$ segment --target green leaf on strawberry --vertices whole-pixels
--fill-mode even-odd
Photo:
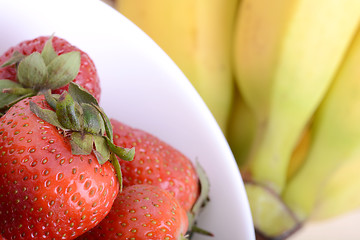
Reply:
[[[94,143],[95,147],[94,152],[100,164],[102,164],[110,159],[110,149],[107,144],[105,138],[106,137],[94,136]]]
[[[17,51],[12,59],[3,65],[4,66],[11,64],[18,64],[17,71],[17,77],[20,84],[25,87],[39,91],[45,89],[56,89],[66,85],[76,77],[79,71],[81,62],[80,53],[76,51],[67,53],[61,55],[57,55],[54,50],[51,43],[52,38],[48,39],[42,52],[35,52],[27,56],[22,56]]]
[[[59,98],[57,102],[56,109],[56,114],[61,125],[66,129],[70,129],[73,131],[81,131],[82,129],[81,117],[82,113],[82,109],[75,104],[77,104],[73,99],[67,92],[63,92],[63,93]]]
[[[47,65],[48,77],[47,82],[39,89],[56,89],[66,85],[74,79],[79,72],[81,60],[80,59],[80,52],[70,52],[58,56],[55,58]]]
[[[22,87],[22,85],[18,83],[9,80],[3,79],[1,80],[0,81],[0,111],[4,109],[7,109],[14,104],[19,101],[27,97],[34,95],[33,91]]]
[[[196,171],[199,178],[200,190],[200,192],[199,196],[189,212],[188,211],[189,231],[188,233],[191,237],[194,233],[198,233],[200,234],[209,236],[213,236],[214,235],[210,232],[197,226],[196,220],[203,209],[209,200],[209,196],[210,184],[207,175],[205,171],[198,161],[196,161]]]
[[[98,102],[95,97],[91,94],[84,88],[78,84],[69,84],[69,88],[68,90],[69,94],[73,97],[74,101],[80,103],[78,104],[85,103],[91,104],[97,106],[98,106]]]
[[[130,148],[123,148],[116,145],[108,138],[106,136],[105,139],[107,142],[108,147],[110,148],[112,152],[116,154],[118,156],[122,156],[122,160],[129,161],[133,160],[133,157],[135,153],[135,149],[134,147]]]
[[[79,132],[73,132],[71,135],[71,141],[70,139],[72,149],[72,153],[75,155],[90,155],[93,150],[93,136],[89,134],[83,134]]]
[[[39,52],[35,52],[30,55],[26,57],[19,63],[18,70],[18,77],[19,83],[23,86],[27,88],[31,88],[38,89],[46,80],[48,76],[47,66],[46,66],[44,61]]]
[[[52,45],[52,37],[50,37],[45,44],[42,52],[34,52],[27,56],[15,51],[12,58],[11,58],[0,67],[15,65],[17,70],[17,77],[18,83],[14,84],[9,84],[10,80],[1,80],[0,87],[0,109],[3,113],[11,106],[15,103],[27,97],[36,95],[40,91],[56,89],[67,85],[78,75],[81,64],[81,57],[79,51],[75,51],[57,55]]]
[[[43,120],[48,122],[62,130],[66,136],[70,137],[71,148],[74,155],[90,154],[92,151],[100,164],[104,164],[105,162],[109,161],[112,153],[116,155],[122,160],[131,161],[134,157],[135,152],[134,148],[127,149],[114,144],[112,140],[112,129],[110,121],[104,112],[98,104],[97,100],[83,88],[72,82],[69,83],[69,92],[63,92],[59,97],[52,95],[48,91],[44,93],[46,100],[49,100],[49,104],[53,107],[54,111],[42,108],[30,101],[30,110]],[[122,188],[122,181],[120,165],[116,162],[118,158],[112,158],[111,161],[115,168],[121,188]]]
[[[84,123],[83,121],[85,131],[86,131],[93,134],[97,134],[97,133],[101,134],[105,133],[105,125],[102,119],[101,115],[95,107],[91,105],[86,103],[82,103],[81,105],[83,112],[83,117]]]
[[[41,53],[43,59],[46,65],[47,65],[54,59],[58,56],[52,44],[52,42],[53,36],[51,36],[48,41],[47,40],[44,46],[43,51]]]
[[[18,64],[18,63],[26,56],[17,51],[15,51],[10,59],[8,60],[0,66],[1,67],[5,67]]]
[[[63,129],[63,127],[61,123],[59,121],[55,112],[51,110],[47,109],[43,109],[33,102],[31,101],[29,102],[30,106],[30,110],[36,115],[40,118],[49,123],[61,129]]]
[[[72,81],[84,87],[98,100],[101,94],[100,81],[94,62],[87,53],[83,51],[66,40],[53,35],[54,36],[41,36],[31,39],[22,41],[15,45],[10,47],[7,51],[0,55],[0,79],[6,79],[11,81],[18,82],[17,70],[20,62],[27,56],[35,52],[40,52],[46,66],[59,55],[62,55],[71,52],[80,52],[81,60],[80,68],[77,75]],[[60,94],[64,91],[67,91],[69,86],[66,85],[57,89],[52,89],[52,93]],[[7,109],[1,109],[2,114],[6,112]],[[36,95],[36,90],[33,95]]]

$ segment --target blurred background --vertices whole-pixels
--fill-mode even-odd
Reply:
[[[360,239],[360,231],[357,225],[360,218],[360,180],[357,172],[360,146],[359,115],[351,113],[360,107],[356,101],[360,93],[356,83],[360,81],[360,72],[353,66],[360,54],[357,38],[360,16],[360,4],[358,0],[312,0],[279,0],[268,2],[264,0],[181,0],[102,0],[127,17],[149,35],[174,61],[185,74],[204,100],[213,114],[229,143],[245,182],[255,181],[267,185],[280,195],[281,203],[271,203],[275,208],[283,204],[295,221],[294,225],[302,227],[287,239],[293,240],[342,239]],[[277,214],[262,209],[256,196],[249,190],[249,198],[256,228],[272,239],[293,228],[280,220],[278,233],[271,230],[284,212],[277,212],[278,216],[266,223],[265,218]],[[338,112],[341,118],[333,120],[332,112]],[[333,154],[326,155],[326,148],[334,150]],[[336,124],[350,127],[337,129]],[[353,99],[341,100],[354,94]],[[273,162],[269,155],[277,156]],[[348,85],[336,83],[343,82],[349,81]],[[348,145],[343,148],[339,142]],[[318,186],[318,191],[311,185]],[[288,217],[285,212],[283,219]]]

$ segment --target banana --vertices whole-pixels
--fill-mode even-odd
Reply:
[[[345,214],[353,210],[360,208],[360,195],[359,191],[360,181],[359,171],[360,167],[360,158],[358,153],[356,153],[354,158],[347,160],[347,162],[341,166],[336,171],[327,181],[323,189],[320,191],[316,201],[316,206],[312,211],[309,217],[309,221],[320,221],[339,216],[340,215]]]
[[[238,2],[240,0],[209,0],[117,0],[115,3],[115,8],[138,26],[154,40],[169,56],[179,67],[184,73],[206,103],[223,131],[226,132],[229,115],[233,97],[233,74],[231,65],[231,54],[233,35],[234,20]]]
[[[314,117],[314,123],[312,131],[311,144],[308,154],[301,168],[288,184],[284,190],[283,195],[284,202],[296,215],[300,219],[305,220],[311,218],[312,213],[319,219],[333,216],[340,214],[356,207],[360,207],[360,194],[357,183],[360,183],[360,177],[358,171],[360,164],[360,72],[359,64],[360,59],[360,27],[353,41],[334,81],[332,85]]]
[[[293,177],[300,168],[305,160],[307,154],[309,150],[311,143],[311,124],[308,124],[305,128],[300,139],[291,155],[287,171],[287,181]]]
[[[246,102],[255,113],[257,121],[257,135],[254,141],[250,162],[241,170],[251,176],[252,180],[266,185],[278,193],[282,191],[287,179],[287,171],[292,152],[300,138],[301,134],[324,95],[334,76],[354,35],[359,21],[360,0],[276,0],[272,1],[260,0],[243,0],[240,6],[236,25],[234,58],[237,82]]]
[[[240,169],[247,161],[250,147],[254,137],[255,131],[255,120],[254,115],[244,101],[244,100],[237,89],[235,89],[235,94],[228,125],[228,130],[226,134],[227,140],[235,158]]]

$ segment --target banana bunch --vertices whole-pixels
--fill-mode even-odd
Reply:
[[[245,101],[254,114],[256,121],[256,132],[250,152],[242,171],[256,229],[263,235],[269,238],[284,239],[300,228],[307,221],[332,217],[360,207],[360,181],[360,175],[353,169],[360,165],[360,71],[356,64],[360,59],[360,1],[356,0],[242,0],[237,14],[234,47],[234,54],[236,81]]]
[[[115,0],[115,8],[138,26],[154,40],[170,57],[180,68],[204,100],[217,121],[224,133],[227,129],[227,124],[233,99],[234,83],[231,63],[232,59],[232,47],[234,20],[238,3],[239,0],[227,0],[225,5],[223,0],[121,0]]]
[[[360,201],[359,186],[360,177],[357,172],[360,168],[360,128],[359,124],[360,118],[360,69],[358,65],[360,58],[360,30],[359,28],[340,67],[328,92],[315,115],[312,132],[311,143],[305,161],[302,166],[295,175],[288,183],[282,194],[284,201],[301,220],[311,217],[318,219],[335,216],[354,207],[360,207]],[[306,194],[300,190],[306,189]]]
[[[265,239],[286,239],[308,222],[331,218],[360,207],[360,123],[360,66],[360,6],[359,0],[178,0],[115,0],[114,7],[148,34],[179,66],[209,107],[228,140],[243,176],[256,230]]]

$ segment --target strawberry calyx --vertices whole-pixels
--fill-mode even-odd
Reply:
[[[199,180],[200,189],[200,193],[199,196],[194,204],[188,213],[188,219],[189,225],[187,234],[190,238],[194,233],[196,233],[208,236],[214,236],[212,233],[207,230],[201,228],[197,225],[196,220],[201,212],[209,201],[210,201],[209,196],[210,185],[209,180],[205,171],[198,161],[196,161],[196,163],[195,167]]]
[[[41,53],[39,52],[35,52],[27,56],[15,51],[12,57],[0,67],[5,67],[15,65],[17,73],[17,83],[10,80],[2,79],[0,81],[0,110],[3,115],[6,112],[8,108],[23,99],[32,96],[34,96],[41,91],[57,89],[70,83],[77,75],[79,71],[81,63],[81,57],[80,52],[75,51],[58,55],[55,51],[52,44],[53,35],[46,42]]]
[[[101,165],[110,160],[114,167],[122,190],[122,179],[121,168],[117,156],[123,160],[132,161],[135,153],[135,148],[125,148],[118,146],[113,143],[113,135],[112,126],[107,116],[99,105],[97,101],[91,94],[78,84],[70,82],[68,91],[64,91],[61,95],[51,94],[50,90],[43,91],[39,93],[44,95],[47,102],[53,110],[43,109],[35,103],[30,100],[30,110],[37,116],[61,130],[64,136],[69,138],[72,152],[75,155],[88,155],[93,153]]]

